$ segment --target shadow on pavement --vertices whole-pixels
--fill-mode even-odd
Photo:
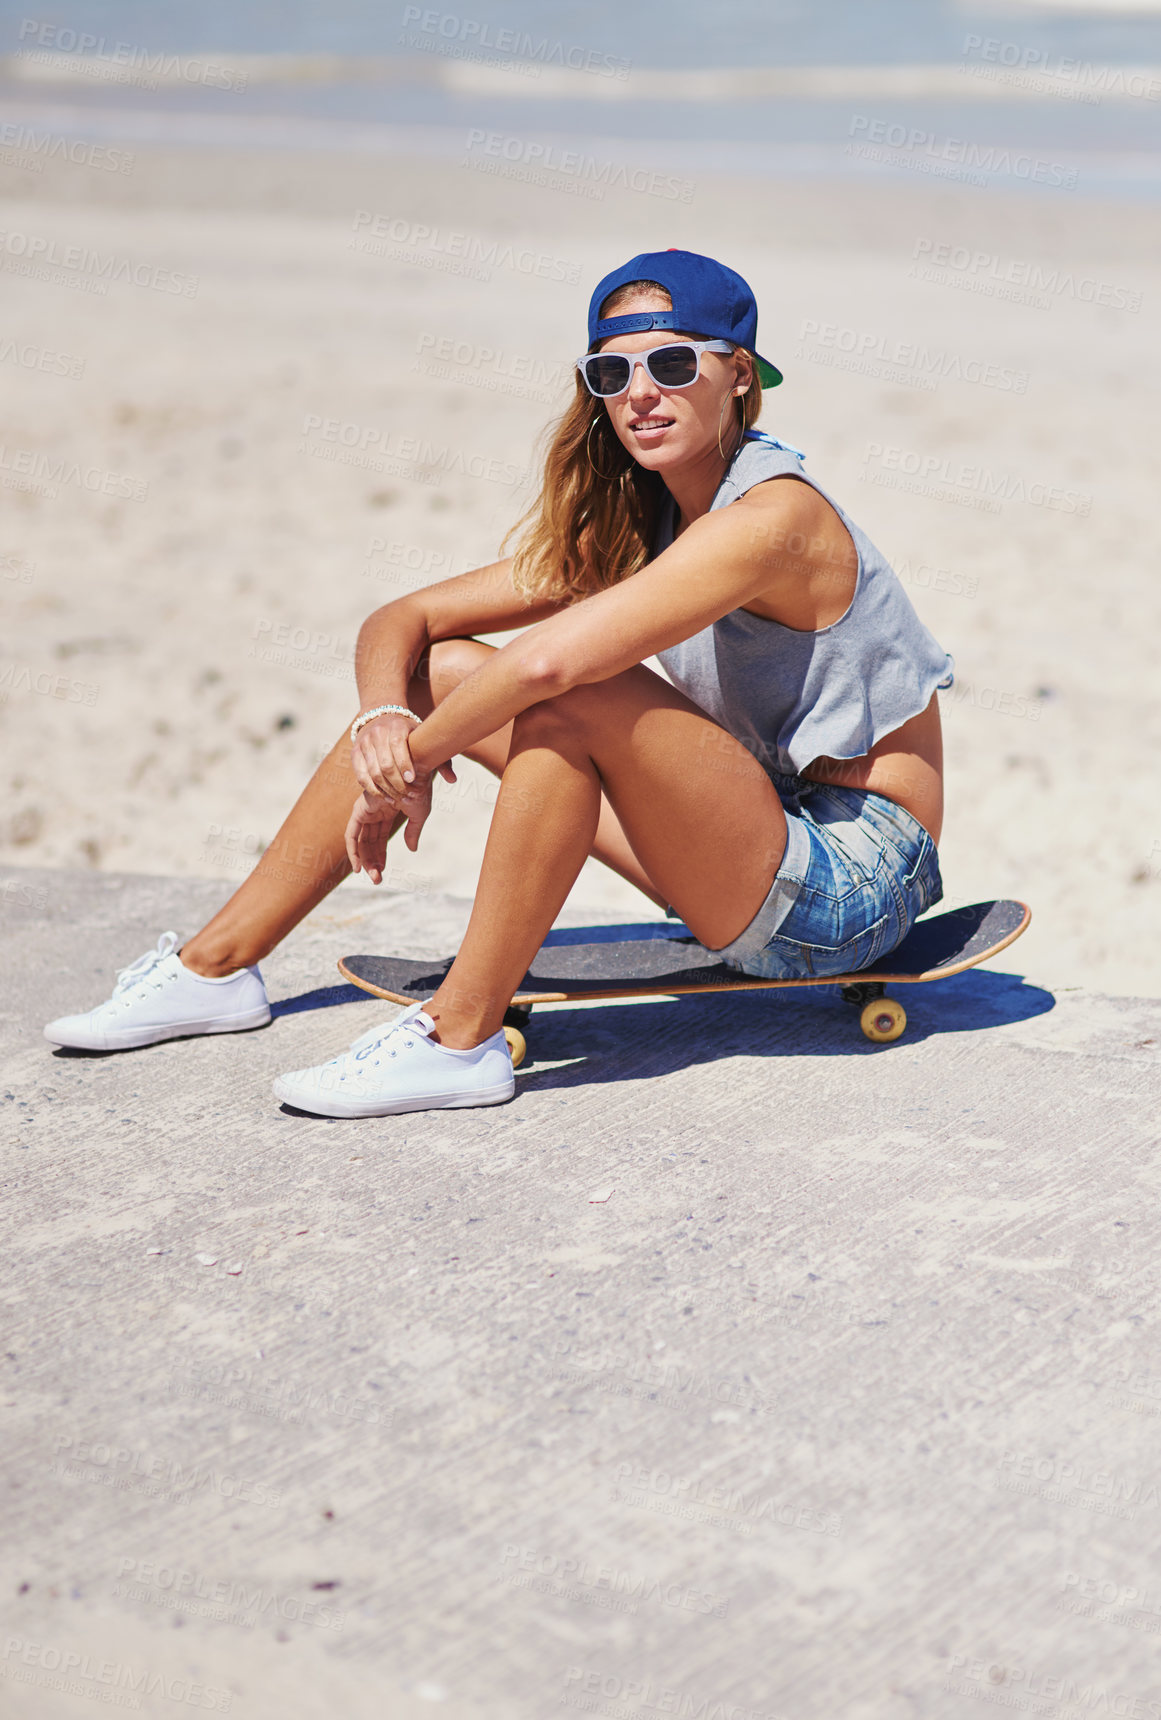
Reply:
[[[323,1009],[360,1001],[377,1004],[382,1008],[389,1009],[397,1007],[349,983],[317,988],[279,1001],[270,1001],[272,1019],[276,1020],[282,1016]]]
[[[873,1044],[861,1034],[857,1010],[842,1001],[837,987],[722,992],[604,1003],[574,1010],[561,1005],[534,1010],[527,1028],[528,1054],[518,1074],[518,1087],[551,1088],[652,1077],[693,1065],[735,1056],[878,1056],[941,1034],[979,1031],[1034,1018],[1055,1008],[1053,994],[1018,975],[975,969],[939,981],[887,987],[904,1004],[908,1019],[904,1036],[892,1044]],[[273,1019],[360,1001],[388,1010],[394,1006],[348,983],[314,989],[271,1004]]]
[[[732,1056],[880,1056],[940,1034],[978,1031],[1034,1018],[1055,1008],[1054,995],[1016,975],[975,969],[937,982],[886,988],[906,1007],[908,1022],[903,1038],[891,1044],[873,1044],[861,1034],[857,1011],[827,987],[681,996],[647,1003],[610,1003],[576,1012],[560,1007],[534,1011],[526,1031],[529,1053],[518,1075],[519,1085],[540,1088],[642,1078]],[[537,1066],[567,1059],[570,1067],[550,1069]]]

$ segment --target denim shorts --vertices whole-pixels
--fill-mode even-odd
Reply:
[[[943,897],[936,845],[922,825],[901,807],[875,792],[814,783],[803,778],[774,778],[787,819],[787,847],[768,894],[753,920],[737,938],[717,952],[723,961],[757,978],[802,978],[849,973],[874,965],[904,939],[917,917]]]

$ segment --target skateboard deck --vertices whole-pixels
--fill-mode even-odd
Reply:
[[[905,939],[873,968],[848,974],[784,979],[756,979],[722,963],[677,920],[551,931],[514,995],[505,1025],[516,1063],[516,1043],[532,1007],[537,1004],[724,991],[826,986],[840,989],[846,1001],[860,1006],[863,1032],[880,1043],[898,1038],[907,1022],[899,1001],[885,997],[884,985],[924,983],[952,976],[998,954],[1024,932],[1031,919],[1030,909],[1019,901],[998,899],[958,908],[915,923]],[[370,993],[396,1003],[409,1004],[430,998],[445,978],[454,957],[421,960],[356,953],[337,963],[344,977]]]

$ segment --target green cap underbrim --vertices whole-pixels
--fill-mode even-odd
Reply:
[[[759,380],[763,388],[770,388],[781,384],[783,380],[783,374],[767,361],[760,357],[755,356],[755,361]]]

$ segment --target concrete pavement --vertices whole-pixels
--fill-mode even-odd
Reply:
[[[468,903],[347,885],[263,966],[278,1013],[268,1030],[105,1057],[53,1052],[39,1036],[43,1021],[106,996],[114,974],[170,926],[187,936],[228,893],[219,882],[68,872],[0,872],[4,940],[6,1488],[0,1712],[27,1720],[89,1715],[94,1701],[167,1717],[202,1709],[259,1720],[436,1716],[531,1720],[562,1712],[806,1720],[974,1720],[998,1704],[1051,1714],[1161,1714],[1153,1635],[1161,1630],[1161,1353],[1157,1349],[1160,1002],[1045,989],[1021,972],[1019,943],[989,969],[908,991],[909,1033],[892,1047],[870,1046],[850,1013],[820,989],[536,1011],[515,1101],[496,1109],[339,1123],[282,1112],[269,1094],[274,1074],[329,1055],[391,1009],[340,984],[335,958],[360,947],[434,956],[455,946]]]

